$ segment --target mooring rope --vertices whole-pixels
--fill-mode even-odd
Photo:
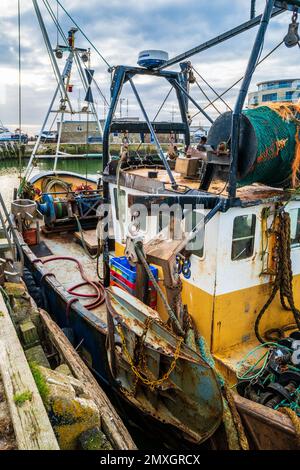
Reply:
[[[278,291],[280,292],[280,299],[282,307],[286,310],[292,311],[297,326],[300,331],[300,312],[295,305],[293,293],[293,276],[291,260],[291,227],[290,216],[286,211],[282,211],[278,214],[279,220],[278,228],[276,231],[276,252],[277,257],[276,270],[276,274],[271,294],[267,301],[260,311],[256,319],[254,328],[257,339],[264,344],[264,340],[259,331],[259,328],[261,320],[267,310],[272,303]]]

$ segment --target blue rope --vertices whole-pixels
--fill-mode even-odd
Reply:
[[[219,371],[217,371],[215,364],[215,362],[208,348],[205,340],[203,336],[198,339],[198,345],[200,353],[203,358],[208,364],[215,372],[217,377],[217,380],[222,388],[225,384],[225,380],[224,378]]]

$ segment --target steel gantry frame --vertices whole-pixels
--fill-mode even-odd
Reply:
[[[240,123],[242,111],[252,78],[262,50],[266,33],[271,19],[287,10],[298,11],[300,7],[300,0],[278,1],[280,0],[266,0],[265,10],[261,15],[255,16],[255,12],[256,0],[251,0],[250,20],[224,33],[189,50],[170,59],[157,69],[161,71],[183,60],[185,60],[196,54],[204,51],[236,36],[258,25],[259,27],[251,52],[244,77],[237,98],[232,115],[231,138],[231,156],[229,178],[229,198],[236,198],[237,176],[237,168],[239,148],[240,130]]]

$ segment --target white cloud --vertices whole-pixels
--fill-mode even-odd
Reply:
[[[138,53],[141,49],[152,48],[165,49],[173,56],[213,37],[249,18],[250,0],[216,0],[209,2],[202,0],[113,0],[108,2],[103,0],[60,0],[111,64],[121,64],[136,65]],[[42,120],[56,84],[50,64],[34,12],[31,0],[21,0],[22,12],[22,53],[23,121],[25,127],[37,126]],[[1,0],[0,39],[2,46],[0,52],[0,88],[5,91],[5,104],[3,104],[3,90],[0,101],[0,118],[10,126],[17,121],[17,87],[18,83],[17,24],[17,0]],[[256,30],[252,30],[232,40],[191,59],[194,65],[201,73],[220,93],[236,80],[243,75]],[[299,75],[297,61],[299,49],[288,49],[283,48],[257,69],[251,88],[255,89],[257,81],[282,77],[295,77]],[[168,89],[168,84],[157,84],[144,75],[137,80],[138,88],[150,110],[149,114],[154,115]],[[265,53],[281,41],[286,33],[290,17],[290,12],[274,19],[269,29],[265,45]],[[96,78],[108,99],[110,79],[105,66],[94,52],[91,61],[96,70]],[[42,0],[38,0],[42,10],[53,45],[56,45],[56,32],[44,9]],[[130,113],[135,114],[139,111],[130,91],[124,90],[124,97],[128,97]],[[65,31],[71,26],[70,20],[60,11],[60,20]],[[165,114],[161,118],[169,119],[174,101],[174,96],[168,102]],[[196,98],[204,106],[205,100],[195,85],[192,89]],[[232,106],[237,90],[236,86],[227,98]],[[257,13],[262,10],[266,0],[257,0]],[[86,47],[86,40],[78,34],[78,44]],[[203,84],[204,91],[213,99],[215,95]],[[75,86],[74,97],[76,102],[79,88]],[[225,106],[221,103],[217,106],[223,111]],[[49,0],[51,5],[55,7],[55,0]],[[99,98],[99,109],[104,109]],[[79,82],[74,78],[74,85]]]

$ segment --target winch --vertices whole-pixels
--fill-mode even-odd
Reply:
[[[65,227],[69,225],[74,226],[79,219],[81,225],[86,227],[94,225],[97,215],[97,211],[102,201],[101,195],[96,191],[82,191],[84,192],[67,193],[69,194],[59,197],[48,194],[44,194],[38,204],[39,211],[43,214],[45,224],[49,230],[55,227]]]
[[[271,347],[267,355],[264,363],[260,370],[252,370],[250,377],[247,373],[240,376],[240,380],[237,386],[238,393],[246,398],[276,410],[282,407],[287,407],[292,409],[300,417],[300,332],[294,332],[288,337],[277,341],[277,343],[270,343]]]

